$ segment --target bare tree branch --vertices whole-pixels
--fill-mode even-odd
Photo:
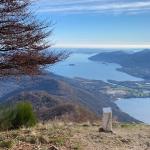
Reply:
[[[38,21],[33,16],[31,11],[30,13],[29,7],[31,4],[31,0],[0,0],[0,76],[13,75],[36,75],[42,73],[42,69],[46,66],[50,64],[51,65],[62,60],[68,56],[65,52],[57,53],[47,53],[47,51],[51,46],[51,44],[49,44],[48,39],[52,32],[52,26]]]

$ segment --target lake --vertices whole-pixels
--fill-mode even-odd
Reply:
[[[137,78],[122,72],[121,72],[116,69],[121,67],[121,66],[117,64],[111,63],[95,62],[88,59],[91,56],[95,55],[95,53],[91,54],[81,53],[73,53],[69,58],[64,61],[57,64],[52,67],[51,70],[53,73],[67,77],[73,78],[75,77],[79,77],[89,79],[101,80],[107,82],[108,80],[125,81],[140,81],[144,79]],[[121,110],[126,112],[135,118],[150,124],[150,97],[149,99],[143,98],[144,99],[139,98],[141,99],[128,99],[120,100],[116,101],[116,103],[121,109]]]
[[[117,64],[109,63],[95,62],[88,59],[91,55],[92,56],[96,54],[77,53],[73,53],[69,58],[64,61],[59,63],[55,65],[51,69],[52,72],[56,74],[72,78],[77,77],[85,78],[88,79],[101,80],[107,82],[107,80],[126,81],[138,81],[142,80],[142,79],[134,77],[122,72],[116,70],[118,69],[116,68],[120,68],[121,66]]]
[[[148,124],[150,124],[150,98],[131,98],[129,99],[121,99],[116,101],[116,103],[122,111],[123,111],[129,114],[135,118]]]

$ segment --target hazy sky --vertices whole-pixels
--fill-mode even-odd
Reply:
[[[55,29],[53,34],[52,39],[56,46],[61,47],[150,47],[150,0],[39,0],[35,2],[38,13],[38,16],[43,19],[47,19],[56,22]]]

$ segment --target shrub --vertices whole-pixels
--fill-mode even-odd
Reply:
[[[0,127],[2,130],[17,129],[21,127],[31,127],[35,125],[37,121],[36,117],[33,111],[32,105],[28,102],[21,102],[19,103],[14,106],[6,106],[1,109],[0,118]]]
[[[36,123],[36,118],[32,108],[32,105],[30,103],[26,102],[20,102],[22,103],[18,103],[16,106],[15,111],[14,110],[15,116],[13,120],[12,119],[12,123],[14,127],[14,128],[18,128],[23,126],[26,127],[30,127],[35,125]]]
[[[5,148],[9,149],[12,148],[13,144],[13,142],[11,141],[1,141],[0,143],[0,147],[4,149]]]

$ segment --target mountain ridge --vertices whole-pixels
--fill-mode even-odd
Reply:
[[[140,122],[127,114],[121,111],[115,103],[113,97],[110,96],[99,91],[99,90],[95,91],[95,89],[91,89],[91,86],[93,83],[96,84],[96,87],[101,89],[104,86],[108,86],[108,83],[107,83],[100,81],[94,81],[82,79],[73,79],[67,78],[52,74],[47,74],[49,75],[40,76],[36,77],[32,80],[26,77],[25,77],[16,83],[19,85],[19,88],[4,95],[0,98],[1,103],[4,102],[11,97],[11,99],[15,96],[16,96],[23,92],[27,93],[30,92],[39,92],[43,91],[47,93],[51,96],[63,102],[72,103],[76,103],[89,109],[89,111],[90,111],[94,112],[97,116],[101,116],[102,114],[102,108],[105,107],[112,107],[113,113],[116,118],[120,121],[127,122]],[[4,82],[6,81],[0,81],[2,82],[0,83]]]
[[[149,80],[150,78],[150,59],[150,49],[144,49],[144,50],[137,52],[132,53],[128,53],[123,51],[107,52],[100,53],[93,56],[89,58],[90,60],[95,61],[101,61],[111,63],[116,63],[122,66],[117,70],[124,72],[125,72],[131,75],[142,78],[146,80]]]

